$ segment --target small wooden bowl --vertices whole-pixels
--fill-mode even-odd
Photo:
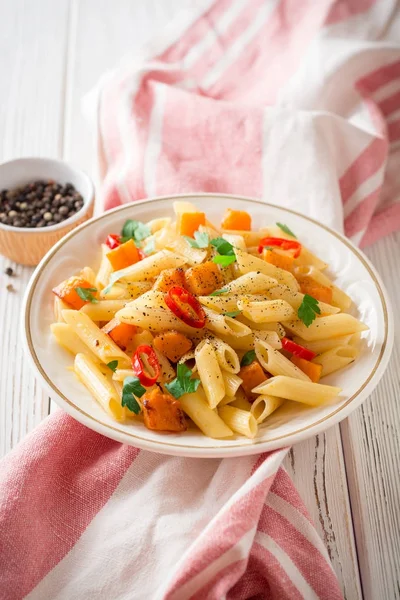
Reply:
[[[82,171],[64,162],[52,159],[38,158],[21,158],[4,163],[0,165],[0,190],[20,187],[37,180],[50,179],[60,184],[71,183],[82,196],[84,201],[83,207],[71,217],[56,225],[40,228],[23,228],[10,226],[0,223],[0,253],[17,263],[30,266],[36,265],[53,245],[69,231],[88,219],[92,217],[94,204],[94,187],[90,178]]]

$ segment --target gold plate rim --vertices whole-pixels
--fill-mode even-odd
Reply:
[[[243,454],[250,454],[252,449],[259,445],[281,447],[286,444],[277,444],[281,440],[286,440],[290,445],[290,438],[316,428],[323,423],[330,420],[347,407],[358,397],[374,377],[377,370],[381,364],[384,356],[389,349],[389,359],[391,347],[388,349],[390,308],[381,283],[377,275],[367,259],[351,242],[342,235],[323,224],[294,210],[282,207],[253,198],[229,194],[217,193],[202,193],[165,195],[121,205],[85,222],[64,236],[44,257],[33,274],[26,292],[23,305],[23,337],[29,351],[28,354],[38,372],[48,387],[70,407],[72,413],[76,411],[98,426],[116,434],[112,437],[121,441],[121,437],[132,438],[132,443],[137,440],[138,445],[144,445],[146,449],[161,452],[165,446],[166,452],[179,454],[221,457],[238,449],[244,450]],[[83,410],[71,401],[52,381],[47,375],[36,353],[32,339],[30,324],[30,318],[31,306],[35,290],[41,274],[48,263],[64,244],[85,228],[90,227],[92,223],[106,219],[111,214],[155,201],[210,198],[218,197],[244,201],[280,210],[298,216],[330,233],[346,245],[349,250],[359,259],[368,272],[378,291],[382,307],[385,327],[384,338],[379,355],[369,376],[355,393],[337,408],[327,415],[315,422],[290,433],[265,440],[255,440],[251,442],[234,444],[227,446],[207,446],[174,444],[163,440],[153,441],[110,425]],[[104,435],[108,435],[94,426],[95,430]],[[257,448],[254,453],[263,451]]]

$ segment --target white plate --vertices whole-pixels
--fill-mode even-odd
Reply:
[[[23,336],[25,348],[36,374],[53,399],[77,420],[98,432],[124,443],[167,454],[203,457],[227,457],[258,453],[296,443],[317,434],[348,416],[373,390],[382,376],[388,362],[393,342],[393,319],[386,291],[374,269],[365,256],[344,237],[313,220],[292,211],[245,198],[216,194],[192,194],[175,197],[167,197],[125,205],[84,223],[57,243],[37,267],[26,292],[23,311]],[[144,221],[163,216],[172,216],[172,201],[178,198],[194,202],[206,212],[211,221],[219,222],[226,208],[242,209],[251,213],[254,226],[260,227],[279,222],[287,224],[306,245],[330,265],[329,271],[338,285],[353,298],[355,307],[352,313],[369,326],[369,330],[363,334],[361,355],[355,363],[342,371],[326,377],[323,382],[341,387],[343,391],[336,404],[323,407],[307,407],[293,402],[275,412],[260,429],[257,438],[252,441],[239,437],[229,440],[216,440],[208,438],[193,430],[180,434],[162,434],[150,431],[141,424],[119,424],[106,415],[67,367],[72,364],[71,355],[56,344],[50,333],[49,327],[53,319],[53,300],[51,289],[58,283],[86,265],[98,266],[100,244],[109,232],[119,231],[127,217]]]

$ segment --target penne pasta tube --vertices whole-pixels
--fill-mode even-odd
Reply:
[[[206,342],[195,349],[195,358],[199,376],[210,407],[215,408],[225,395],[225,386],[222,374],[215,351],[210,343]]]
[[[257,424],[260,424],[278,408],[284,403],[285,399],[272,396],[264,395],[259,395],[256,399],[251,405],[250,411],[253,415],[256,420]]]
[[[233,318],[226,316],[224,316],[208,308],[203,308],[207,318],[206,324],[206,328],[218,334],[227,335],[238,337],[244,336],[251,333],[250,328]]]
[[[63,347],[74,355],[80,354],[84,354],[96,362],[98,359],[91,351],[88,347],[78,336],[71,327],[67,323],[63,322],[64,323],[54,323],[49,326],[58,344]]]
[[[146,257],[138,262],[118,271],[114,272],[110,277],[110,283],[113,284],[120,280],[133,281],[147,281],[159,275],[163,270],[175,267],[179,267],[186,263],[186,259],[182,256],[169,251],[170,250],[162,250],[154,254]]]
[[[130,295],[127,288],[126,284],[122,282],[114,285],[108,290],[105,295],[104,290],[99,291],[99,295],[100,299],[105,300],[119,300],[123,299],[130,300]]]
[[[135,377],[135,372],[131,369],[125,368],[127,369],[121,369],[117,368],[113,374],[112,377],[113,381],[119,382],[123,382],[124,381],[126,377]]]
[[[348,310],[352,303],[351,298],[343,291],[335,285],[332,282],[328,277],[313,266],[299,266],[294,268],[294,270],[296,277],[306,276],[310,277],[319,284],[332,288],[332,305],[339,307],[343,311]]]
[[[255,341],[257,339],[265,341],[275,348],[280,349],[282,346],[279,335],[276,332],[256,330],[245,336],[241,337],[225,336],[219,336],[219,340],[220,339],[236,351],[241,350],[246,351],[253,350]]]
[[[173,209],[176,216],[179,216],[184,213],[189,213],[198,212],[198,208],[192,203],[187,201],[174,201],[173,204]]]
[[[171,224],[171,218],[169,217],[160,217],[162,218],[157,218],[150,220],[147,224],[152,234],[153,234],[162,229],[165,228],[169,227]]]
[[[309,377],[289,360],[280,352],[264,341],[257,339],[256,338],[254,347],[257,358],[264,369],[268,372],[275,376],[281,375],[290,377],[299,380],[310,381]]]
[[[191,247],[187,241],[181,237],[176,237],[174,240],[166,244],[165,248],[185,257],[187,263],[191,266],[195,266],[203,262],[207,255],[207,249],[199,249]]]
[[[111,379],[104,375],[97,364],[84,354],[76,354],[74,365],[74,371],[80,380],[105,411],[118,421],[124,420],[125,416],[125,411],[121,404],[121,400],[118,395]]]
[[[255,393],[263,395],[270,395],[298,402],[312,406],[318,406],[330,402],[340,394],[341,388],[296,379],[286,376],[276,376],[263,383],[252,390]]]
[[[287,286],[280,285],[275,287],[268,290],[267,294],[270,299],[281,299],[287,302],[297,311],[302,303],[304,298],[304,294],[290,290]],[[322,314],[326,315],[331,314],[335,314],[340,312],[340,309],[323,302],[319,301],[318,304]]]
[[[238,309],[242,311],[243,315],[250,320],[259,323],[285,321],[290,320],[296,317],[296,313],[290,304],[284,300],[249,301],[244,299],[238,301]]]
[[[273,349],[280,350],[282,346],[281,338],[279,337],[278,333],[270,331],[253,331],[254,339],[254,344],[258,340],[266,343],[270,345]]]
[[[350,341],[353,335],[349,334],[343,336],[313,341],[307,341],[297,336],[293,336],[293,341],[298,344],[305,347],[315,353],[320,354],[338,346],[347,345]]]
[[[267,229],[261,229],[257,231],[239,230],[232,230],[222,229],[223,236],[226,235],[241,236],[244,240],[247,247],[258,246],[262,238],[267,237],[265,236],[269,234]]]
[[[363,331],[368,329],[368,327],[351,315],[343,313],[316,318],[309,327],[300,321],[289,321],[285,322],[285,328],[308,342],[312,341],[323,340],[330,338],[342,336]]]
[[[250,412],[229,405],[221,407],[218,411],[218,414],[229,428],[236,433],[243,435],[248,438],[252,439],[257,435],[258,428],[256,420]]]
[[[106,287],[109,283],[109,279],[112,272],[112,268],[111,264],[106,255],[110,250],[107,245],[103,244],[101,245],[102,255],[100,266],[96,276],[95,283],[95,287],[100,290]]]
[[[241,314],[236,317],[236,319],[250,327],[255,334],[259,331],[275,331],[280,338],[285,337],[286,333],[284,328],[281,324],[277,322],[263,323],[256,323],[248,319]]]
[[[212,310],[221,314],[228,312],[237,311],[237,304],[238,296],[233,296],[221,295],[219,296],[199,296],[198,299],[201,304]]]
[[[148,345],[152,346],[153,344],[153,335],[148,331],[144,330],[139,333],[135,333],[132,337],[130,346],[132,350],[132,352],[135,352],[139,345]]]
[[[239,388],[235,398],[231,400],[230,405],[236,408],[238,408],[242,410],[250,411],[252,405],[251,404],[248,400],[242,388]]]
[[[222,340],[216,337],[211,337],[206,339],[208,339],[212,345],[216,353],[217,359],[220,366],[223,370],[228,372],[234,374],[238,373],[240,369],[240,364],[239,359],[236,353],[232,347],[228,344]]]
[[[321,260],[302,244],[302,248],[299,256],[295,260],[295,265],[311,265],[315,267],[320,270],[327,268],[328,264]],[[282,238],[292,240],[297,239],[283,231],[282,229],[277,226],[272,226],[267,228],[268,232],[268,236]]]
[[[360,343],[361,339],[361,333],[359,332],[356,333],[351,335],[348,341],[349,344],[353,346],[358,347]]]
[[[238,389],[243,381],[240,377],[233,373],[230,373],[226,371],[222,370],[222,374],[224,382],[225,388],[225,393],[227,397],[234,398],[236,394]]]
[[[322,366],[321,378],[338,370],[343,368],[355,360],[358,354],[357,349],[353,346],[348,345],[346,346],[338,346],[327,351],[321,354],[311,361]]]
[[[94,321],[109,321],[113,319],[116,313],[124,307],[127,302],[126,300],[102,300],[96,303],[89,303],[84,305],[80,310],[80,312],[85,314]]]
[[[65,303],[62,299],[55,295],[54,296],[54,309],[53,307],[55,320],[59,323],[65,323],[62,313],[63,310],[67,310],[71,307],[69,305]]]
[[[230,404],[234,399],[234,397],[225,396],[220,402],[219,401],[218,408],[219,408],[226,405],[226,404]],[[217,408],[213,409],[213,410],[217,411]]]
[[[232,430],[228,427],[215,411],[208,404],[203,390],[200,386],[196,392],[182,395],[179,399],[182,409],[204,434],[209,437],[217,439],[222,438],[231,437],[233,434]]]
[[[122,351],[107,334],[102,331],[87,315],[79,311],[73,310],[64,310],[63,317],[66,322],[78,336],[88,347],[102,362],[107,363],[117,359],[121,368],[129,366],[131,362],[129,356]]]
[[[276,280],[278,284],[284,284],[292,290],[295,291],[299,291],[299,285],[293,274],[268,263],[261,258],[253,256],[236,248],[235,252],[240,273],[243,274],[254,272],[259,272],[267,276]]]
[[[128,294],[130,298],[135,299],[151,289],[153,287],[153,283],[149,281],[140,281],[134,282],[129,281],[123,283],[126,287]]]
[[[242,250],[245,252],[247,251],[246,244],[244,239],[243,236],[239,235],[227,234],[226,233],[222,235],[223,239],[227,240],[233,246]]]
[[[266,293],[271,288],[277,285],[277,280],[260,272],[250,271],[238,277],[229,283],[224,288],[226,295],[242,295]]]
[[[156,354],[160,365],[160,377],[156,380],[160,382],[160,383],[169,382],[175,379],[176,374],[174,369],[166,357],[162,353],[155,349]]]
[[[135,300],[132,301],[116,314],[116,318],[123,322],[130,323],[152,332],[160,332],[173,329],[189,335],[197,335],[199,330],[187,325],[180,319],[166,306],[163,293],[150,290]]]

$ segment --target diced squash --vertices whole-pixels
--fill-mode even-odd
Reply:
[[[292,256],[274,251],[264,247],[263,254],[263,259],[267,262],[277,267],[291,272],[292,270],[294,260],[293,256]]]
[[[313,383],[318,383],[321,377],[322,365],[317,364],[309,361],[305,359],[292,355],[290,359],[292,363],[296,365],[300,369],[307,375],[308,375]]]
[[[200,225],[205,225],[206,222],[205,213],[201,212],[186,212],[178,215],[178,234],[192,237],[194,236],[194,232],[197,231]]]
[[[162,292],[167,293],[171,287],[176,286],[184,287],[186,284],[185,275],[183,269],[179,268],[169,268],[171,269],[166,269],[160,273],[155,282],[153,288],[154,290]]]
[[[198,265],[187,270],[185,274],[186,282],[186,287],[192,294],[199,295],[208,295],[217,289],[223,286],[224,282],[223,276],[217,264],[211,261],[206,262]]]
[[[119,270],[127,267],[139,261],[140,257],[138,249],[132,239],[131,239],[112,250],[106,254],[107,258],[111,264],[114,271],[118,271]]]
[[[270,377],[266,374],[263,370],[259,362],[255,360],[250,365],[244,366],[239,370],[238,376],[243,380],[241,385],[246,396],[250,402],[254,401],[257,396],[257,394],[252,393],[252,389],[259,385]]]
[[[120,322],[118,319],[114,318],[105,325],[102,329],[105,333],[109,335],[112,339],[122,350],[126,350],[130,342],[133,335],[137,332],[138,328],[134,325],[129,324]]]
[[[240,211],[231,209],[227,209],[221,224],[221,229],[234,230],[244,230],[251,231],[251,218],[250,214],[245,211]]]
[[[313,297],[317,300],[328,304],[332,304],[332,299],[333,291],[331,287],[326,286],[322,285],[312,278],[308,276],[303,276],[298,278],[300,289],[303,294],[307,294]]]
[[[153,344],[155,348],[169,359],[170,361],[175,363],[192,348],[192,341],[183,334],[173,330],[158,334],[154,337]]]
[[[147,392],[141,398],[143,409],[144,424],[149,429],[159,431],[179,432],[187,430],[187,426],[184,414],[180,402],[171,395],[162,393],[158,388],[155,388]]]
[[[76,288],[93,288],[93,284],[82,278],[81,277],[73,276],[61,283],[52,290],[55,295],[57,296],[71,307],[78,310],[88,303],[78,295]],[[92,296],[97,298],[97,292],[91,292]]]

